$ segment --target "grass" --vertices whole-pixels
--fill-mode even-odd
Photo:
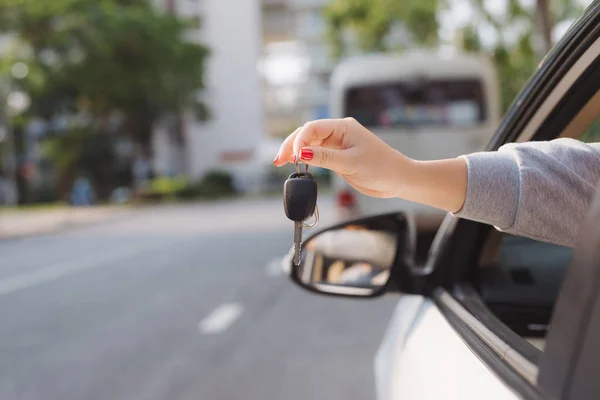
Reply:
[[[14,206],[0,206],[0,212],[39,212],[62,211],[78,208],[82,209],[85,207],[71,207],[68,203],[64,202],[57,202],[51,203],[30,204]],[[101,203],[90,207],[93,208],[121,208],[126,207],[131,205],[128,204],[122,205],[118,204]]]
[[[32,204],[12,206],[0,206],[0,211],[32,211],[34,212],[51,211],[67,209],[70,206],[65,202],[57,202],[53,203]]]
[[[202,197],[184,200],[172,198],[158,201],[136,201],[126,204],[119,204],[101,203],[90,207],[92,208],[120,208],[131,207],[129,208],[157,205],[163,205],[184,204],[225,201],[240,199],[259,199],[278,198],[282,197],[282,192],[283,188],[280,190],[272,190],[253,193],[224,195],[216,198]],[[0,212],[39,212],[62,211],[74,209],[83,209],[86,207],[72,207],[66,202],[31,204],[15,206],[0,206]],[[330,194],[334,190],[329,186],[324,185],[319,188],[319,194]]]

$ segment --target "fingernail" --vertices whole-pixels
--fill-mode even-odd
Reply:
[[[306,160],[312,160],[314,155],[312,149],[307,148],[303,148],[300,153],[301,159]]]
[[[278,159],[279,161],[279,153],[275,158],[273,162],[273,164],[275,164],[276,166]]]
[[[297,156],[295,155],[293,155],[293,163],[297,162],[296,161]]]

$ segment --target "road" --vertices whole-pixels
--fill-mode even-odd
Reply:
[[[102,224],[37,237],[0,241],[0,399],[13,400],[125,399],[129,400],[178,399],[365,399],[374,398],[373,357],[395,306],[395,298],[365,301],[314,296],[293,285],[278,267],[277,259],[291,247],[292,227],[284,217],[280,200],[253,200],[168,207],[147,210]],[[323,228],[327,223],[326,212],[322,210]]]

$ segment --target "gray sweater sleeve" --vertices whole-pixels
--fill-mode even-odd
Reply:
[[[574,245],[579,229],[595,191],[596,186],[600,178],[600,143],[587,144],[571,139],[557,139],[549,142],[532,142],[504,145],[498,151],[475,153],[461,157],[466,160],[468,172],[468,183],[465,203],[456,216],[493,225],[500,230],[538,240],[569,246]]]

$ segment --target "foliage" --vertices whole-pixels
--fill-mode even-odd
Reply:
[[[396,22],[402,22],[416,44],[433,45],[437,43],[437,35],[438,25],[436,14],[440,0],[408,0],[404,1],[390,0],[334,0],[324,9],[324,16],[327,23],[327,33],[331,48],[332,55],[336,58],[346,53],[348,49],[343,37],[345,32],[349,31],[355,34],[358,49],[362,51],[384,51],[389,50],[385,40],[390,31]]]
[[[597,120],[593,122],[591,126],[585,131],[581,138],[582,141],[590,143],[593,142],[599,142],[600,140],[600,118],[597,119]]]
[[[152,192],[164,195],[173,195],[189,186],[189,183],[186,177],[180,176],[172,178],[167,177],[163,177],[155,178],[150,184],[150,189]]]
[[[42,143],[42,154],[44,158],[51,160],[60,179],[59,186],[62,197],[69,190],[72,182],[78,176],[85,176],[91,180],[101,198],[107,198],[113,187],[123,184],[123,180],[118,176],[123,168],[130,169],[127,165],[123,166],[115,152],[112,137],[101,132],[92,132],[82,129],[72,129],[61,135],[54,135],[45,139]]]
[[[521,0],[508,0],[502,13],[492,13],[488,7],[490,2],[483,0],[469,0],[475,17],[460,29],[455,44],[467,51],[474,52],[487,51],[493,58],[499,75],[503,106],[506,109],[538,65],[541,57],[535,45],[540,36],[539,28],[535,22],[538,16],[537,12],[546,11],[550,16],[550,20],[556,24],[573,19],[581,13],[582,9],[575,0],[553,0],[549,2],[549,10],[538,10],[534,7],[528,8],[523,6]],[[413,46],[434,46],[442,43],[438,35],[438,21],[441,12],[453,5],[451,0],[334,0],[324,11],[324,16],[328,26],[327,35],[332,54],[336,59],[351,52],[343,39],[345,32],[349,31],[355,35],[359,50],[366,52],[395,50],[386,44],[386,39],[395,23],[403,27],[412,39]],[[493,33],[497,40],[491,45],[482,40],[482,29]]]
[[[204,187],[208,191],[212,191],[225,194],[230,194],[235,192],[232,175],[230,173],[225,171],[213,170],[206,173],[201,182],[200,185]]]
[[[32,101],[26,116],[38,116],[51,123],[55,118],[67,118],[69,122],[64,128],[70,132],[49,132],[52,137],[45,146],[59,169],[74,168],[75,160],[80,159],[83,137],[100,133],[131,136],[140,146],[146,156],[151,156],[151,135],[154,124],[162,119],[177,120],[176,116],[185,109],[195,111],[200,118],[206,118],[207,110],[198,99],[200,91],[204,88],[204,67],[208,51],[206,47],[185,39],[189,28],[196,23],[156,10],[148,0],[0,0],[0,33],[9,32],[15,35],[16,41],[10,60],[0,68],[9,79],[12,90],[22,90],[30,96]],[[28,74],[24,77],[12,77],[7,73],[17,61],[27,65]],[[90,163],[102,162],[97,153],[89,159]]]
[[[147,116],[155,120],[158,113],[175,112],[185,106],[196,105],[198,91],[204,87],[203,66],[207,51],[203,46],[186,41],[184,37],[188,24],[172,15],[160,13],[143,0],[54,0],[50,3],[36,0],[0,0],[0,30],[16,33],[21,43],[30,51],[21,51],[14,55],[29,64],[30,75],[21,84],[40,100],[39,111],[43,115],[56,110],[53,106],[59,98],[61,105],[79,111],[87,111],[96,116],[105,116],[113,110],[119,110],[129,118]],[[142,121],[130,121],[133,125]]]
[[[548,18],[556,24],[574,19],[581,13],[582,9],[575,0],[555,0],[549,2],[549,9],[543,11],[539,7],[527,8],[518,0],[509,0],[505,9],[501,15],[494,14],[489,11],[484,0],[470,0],[475,12],[475,20],[480,21],[487,27],[493,29],[497,38],[496,43],[488,50],[492,52],[500,80],[503,108],[507,108],[535,70],[545,53],[543,44],[535,44],[545,41],[543,28],[536,23],[542,13],[547,14]],[[481,44],[473,48],[473,42],[463,41],[462,46],[466,51],[476,51],[482,48]],[[466,28],[476,33],[477,26],[473,23]],[[516,35],[516,38],[507,37]],[[512,35],[506,33],[511,31]]]
[[[175,177],[171,178],[165,177],[156,178],[151,182],[147,191],[141,194],[141,201],[183,200],[204,199],[212,199],[227,196],[234,195],[236,191],[233,184],[233,177],[229,172],[216,170],[208,172],[198,183],[189,182],[186,177]]]

